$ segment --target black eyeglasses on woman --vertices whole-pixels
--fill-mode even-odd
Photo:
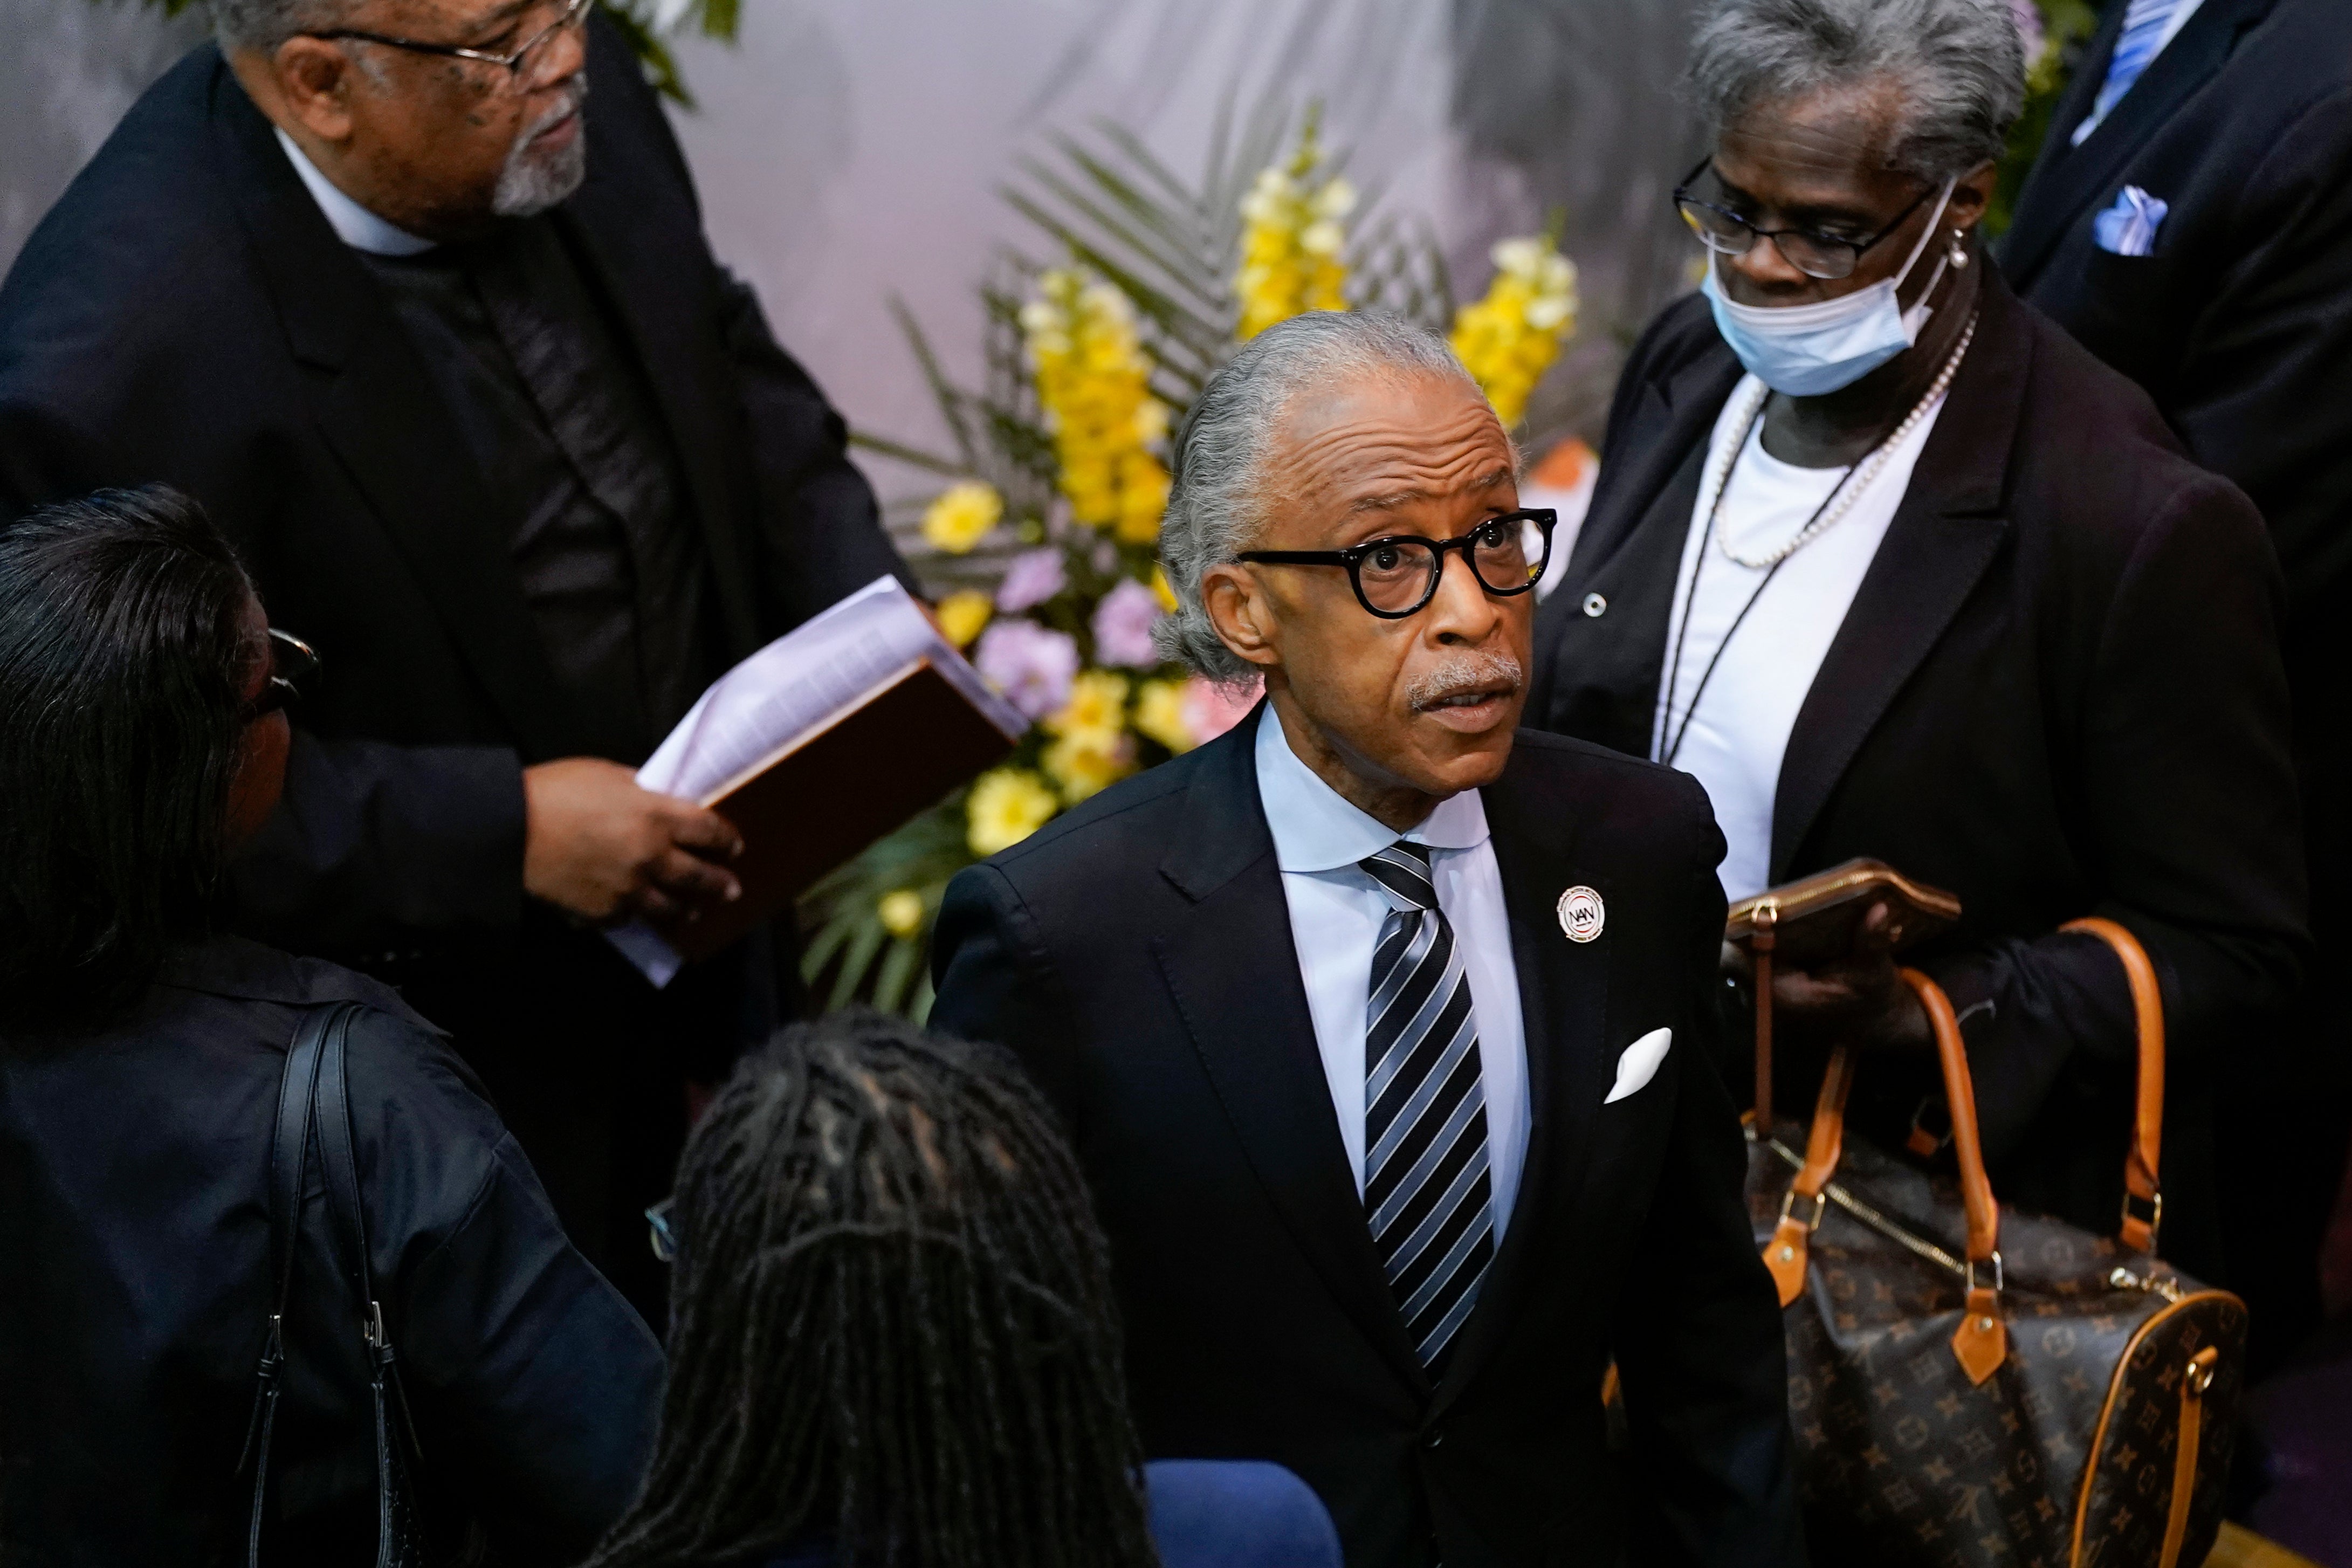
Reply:
[[[309,644],[289,633],[271,626],[268,631],[271,674],[247,709],[247,722],[287,708],[299,700],[315,679],[323,663]]]
[[[1239,562],[1286,565],[1338,565],[1348,570],[1356,596],[1366,610],[1381,618],[1402,619],[1420,612],[1435,595],[1447,553],[1459,551],[1486,592],[1503,597],[1524,594],[1536,585],[1548,563],[1557,511],[1551,509],[1521,509],[1489,518],[1464,535],[1442,541],[1404,534],[1384,536],[1337,551],[1245,551],[1234,556]],[[1536,535],[1536,547],[1529,549],[1529,530]]]
[[[1712,157],[1701,161],[1676,186],[1672,196],[1677,211],[1710,251],[1731,256],[1746,255],[1759,239],[1770,239],[1789,264],[1811,277],[1826,281],[1850,278],[1864,254],[1895,233],[1938,187],[1928,184],[1892,221],[1866,238],[1849,238],[1801,228],[1762,229],[1728,207],[1691,195],[1690,187],[1711,168]]]

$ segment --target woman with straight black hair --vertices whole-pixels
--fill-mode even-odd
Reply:
[[[38,511],[0,530],[0,1560],[14,1564],[215,1563],[245,1553],[257,1466],[251,1423],[266,1344],[286,1355],[258,1529],[263,1563],[355,1564],[376,1559],[378,1474],[364,1346],[312,1155],[283,1323],[274,1328],[269,1181],[282,1073],[298,1027],[320,1009],[358,1003],[344,1045],[352,1147],[383,1335],[397,1354],[422,1463],[415,1479],[431,1529],[487,1542],[504,1563],[576,1561],[633,1490],[650,1436],[662,1363],[645,1324],[569,1244],[526,1162],[444,1038],[374,981],[215,932],[215,897],[225,861],[275,806],[289,738],[284,711],[310,650],[271,628],[234,552],[194,502],[162,488],[101,493]]]
[[[646,1492],[604,1543],[591,1568],[1340,1568],[1339,1540],[1324,1507],[1302,1480],[1273,1463],[1183,1460],[1146,1464],[1128,1408],[1108,1249],[1076,1160],[1053,1115],[1012,1056],[862,1010],[794,1026],[740,1064],[687,1143],[675,1197],[657,1225],[676,1264],[670,1306],[672,1374]]]

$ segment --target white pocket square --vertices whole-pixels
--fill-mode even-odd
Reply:
[[[1665,1057],[1672,1041],[1671,1028],[1660,1027],[1640,1037],[1625,1049],[1619,1060],[1614,1085],[1603,1102],[1609,1104],[1628,1097],[1648,1084]]]
[[[2147,257],[2153,254],[2158,232],[2168,214],[2168,203],[2135,185],[2125,185],[2112,206],[2096,214],[2094,220],[2094,242],[2100,249],[2123,257]]]

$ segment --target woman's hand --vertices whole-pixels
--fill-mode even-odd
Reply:
[[[1802,969],[1776,960],[1773,965],[1772,999],[1775,1029],[1786,1037],[1868,1047],[1924,1048],[1933,1044],[1932,1030],[1916,994],[1901,978],[1889,938],[1891,912],[1884,902],[1874,904],[1857,928],[1854,942],[1844,955]],[[1727,946],[1724,967],[1752,986],[1752,962],[1745,952]]]

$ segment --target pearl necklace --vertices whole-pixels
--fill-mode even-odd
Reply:
[[[1734,552],[1726,531],[1716,534],[1717,548],[1728,561],[1753,571],[1774,567],[1832,527],[1848,512],[1949,387],[1972,341],[1979,317],[1972,314],[1957,345],[1925,395],[1895,429],[1872,450],[1861,466],[1842,478],[1828,504],[1784,543],[1761,556],[1748,557]],[[1770,394],[1770,389],[1759,382],[1738,412],[1739,435],[1711,465],[1706,486],[1708,516],[1719,506],[1732,470],[1744,449]]]

